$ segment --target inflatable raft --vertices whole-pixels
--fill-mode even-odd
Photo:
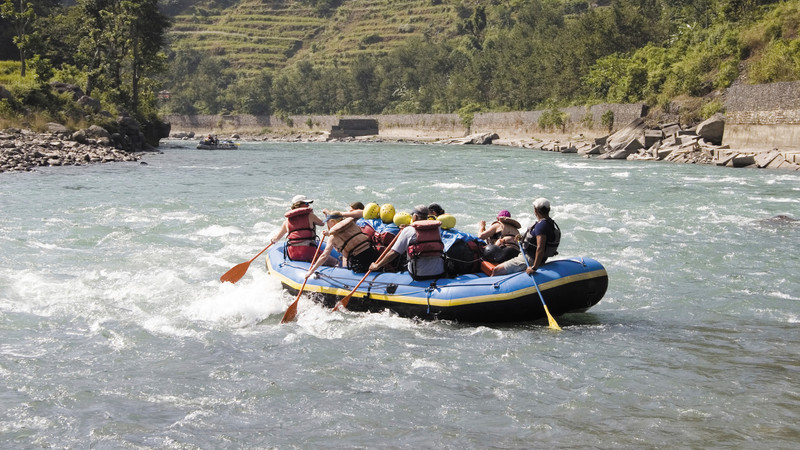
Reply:
[[[490,277],[482,273],[462,275],[452,278],[418,281],[413,280],[408,272],[371,272],[353,295],[348,304],[348,310],[376,312],[390,310],[403,317],[431,320],[451,320],[470,323],[493,323],[534,321],[547,317],[531,276],[524,272],[500,276]],[[608,281],[606,270],[597,260],[587,258],[554,260],[546,263],[533,275],[551,314],[555,316],[567,313],[584,312],[599,302],[606,292]],[[348,295],[364,275],[339,267],[323,267],[306,282],[304,292],[327,307],[333,307],[338,300]],[[287,260],[284,255],[284,244],[273,246],[268,252],[266,261],[268,273],[279,280],[290,293],[296,295],[301,286],[310,263]]]

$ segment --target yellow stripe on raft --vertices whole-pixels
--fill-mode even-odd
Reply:
[[[443,299],[431,298],[430,303],[426,297],[415,297],[370,293],[369,298],[408,304],[425,305],[429,304],[442,307],[466,305],[479,303],[512,300],[523,296],[536,294],[536,287],[531,287],[515,291],[488,295],[465,297],[460,297],[456,299]],[[542,294],[549,289],[555,288],[563,285],[608,275],[605,269],[595,270],[595,271],[577,274],[538,284]],[[304,291],[321,293],[343,297],[350,294],[351,290],[331,287],[306,284]],[[276,276],[285,284],[299,290],[301,284],[272,269],[267,257],[267,268],[270,274]],[[356,291],[352,297],[366,297],[366,293]]]

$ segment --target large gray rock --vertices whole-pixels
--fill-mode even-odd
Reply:
[[[106,138],[110,138],[111,134],[104,128],[100,126],[96,125],[91,125],[86,131],[87,136],[95,139]]]
[[[633,139],[643,141],[646,127],[642,118],[637,118],[626,126],[608,137],[606,145],[610,151],[616,151],[628,146]]]
[[[51,122],[46,124],[46,128],[49,133],[65,136],[70,136],[71,134],[69,129],[65,126],[61,124]]]
[[[98,113],[101,109],[101,105],[100,101],[86,95],[84,95],[78,99],[77,103],[85,107],[90,110],[94,113]]]
[[[10,91],[7,90],[4,86],[0,85],[0,99],[6,99],[10,100],[14,97],[13,96]]]
[[[715,114],[715,115],[699,124],[696,131],[696,134],[701,137],[707,142],[717,145],[721,145],[725,126],[725,120],[721,114]]]

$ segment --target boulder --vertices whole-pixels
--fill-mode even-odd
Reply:
[[[70,130],[65,126],[61,124],[51,122],[46,124],[46,128],[48,132],[53,134],[65,136],[70,136],[71,134]]]
[[[0,100],[5,99],[10,100],[14,97],[13,96],[10,91],[7,90],[4,86],[0,85]]]
[[[81,88],[76,85],[72,84],[68,84],[63,82],[58,81],[54,81],[49,84],[54,90],[60,94],[62,94],[66,92],[70,92],[72,94],[73,100],[77,101],[78,100],[85,95]]]
[[[101,109],[101,105],[100,101],[86,95],[82,95],[77,101],[77,103],[92,111],[94,113],[98,113]]]
[[[642,118],[637,118],[626,126],[609,136],[606,144],[610,149],[612,151],[618,150],[628,145],[631,141],[635,139],[637,140],[643,138],[646,127]]]
[[[706,141],[717,145],[721,145],[725,126],[725,120],[721,114],[715,114],[715,115],[699,124],[696,130],[696,134],[701,137]]]
[[[96,125],[91,125],[86,131],[87,136],[95,139],[106,138],[110,138],[111,134],[104,128],[100,126]]]
[[[140,123],[135,119],[131,117],[127,116],[123,116],[118,119],[118,123],[120,127],[124,134],[129,135],[137,135],[140,130]]]

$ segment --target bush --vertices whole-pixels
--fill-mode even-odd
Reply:
[[[481,111],[481,106],[476,103],[468,103],[458,110],[457,113],[461,120],[462,125],[469,129],[470,129],[474,119],[474,113]]]
[[[716,99],[710,102],[709,102],[702,106],[700,113],[703,119],[707,119],[711,117],[715,114],[724,112],[725,109],[723,103],[718,99]]]
[[[613,129],[614,123],[614,115],[613,111],[609,110],[608,110],[602,114],[601,119],[601,124],[610,131]]]
[[[566,124],[567,114],[555,107],[552,108],[542,113],[538,120],[539,127],[544,130],[551,129],[559,129],[563,130]]]

